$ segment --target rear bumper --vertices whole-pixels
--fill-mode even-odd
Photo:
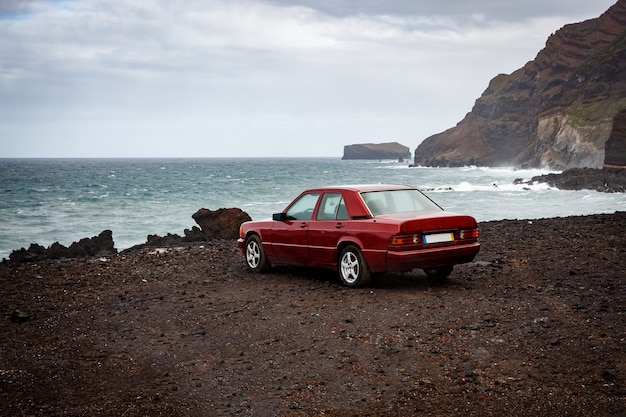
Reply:
[[[388,251],[386,258],[386,271],[409,271],[418,268],[434,268],[466,263],[471,262],[480,250],[480,243],[472,243],[455,246],[446,246],[427,249],[429,248],[412,251]]]

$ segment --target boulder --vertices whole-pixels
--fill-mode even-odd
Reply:
[[[239,235],[239,228],[242,223],[251,220],[250,216],[239,208],[221,208],[214,211],[204,208],[202,208],[192,215],[192,217],[200,227],[203,236],[207,239],[237,239]]]

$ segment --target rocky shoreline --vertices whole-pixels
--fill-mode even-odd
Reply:
[[[612,214],[535,220],[509,220],[480,223],[482,249],[474,263],[456,267],[447,284],[430,283],[421,272],[380,275],[369,288],[351,290],[341,286],[334,272],[279,266],[266,276],[248,273],[233,239],[218,239],[202,242],[180,242],[170,247],[144,247],[105,256],[0,263],[0,415],[67,416],[416,416],[521,416],[623,416],[626,412],[626,235],[626,212]]]
[[[145,243],[127,249],[123,252],[133,251],[140,248],[161,247],[171,247],[191,242],[201,242],[212,241],[216,239],[238,239],[239,227],[243,222],[251,220],[250,215],[238,208],[221,208],[217,210],[202,208],[191,216],[198,225],[184,231],[183,236],[169,233],[164,236],[154,235],[148,235]],[[97,257],[110,256],[118,253],[114,243],[111,230],[105,230],[97,236],[82,239],[66,247],[57,242],[54,243],[47,248],[34,242],[27,248],[22,248],[12,251],[8,260],[16,263],[41,261],[51,259]]]
[[[601,169],[587,168],[572,168],[557,174],[553,173],[536,176],[531,179],[526,181],[519,179],[514,182],[516,184],[522,184],[545,183],[552,187],[564,190],[581,190],[585,189],[594,190],[599,192],[618,193],[626,192],[626,169],[622,168],[605,168]]]

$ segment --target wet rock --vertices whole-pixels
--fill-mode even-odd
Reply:
[[[572,168],[559,173],[552,173],[533,177],[530,181],[516,180],[513,183],[520,184],[524,184],[545,183],[556,188],[566,190],[577,190],[588,189],[603,192],[613,193],[618,192],[626,192],[626,169],[612,168],[597,169],[591,168]]]

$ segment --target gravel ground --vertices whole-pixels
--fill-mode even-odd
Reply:
[[[265,275],[249,274],[233,240],[166,248],[140,248],[107,258],[71,259],[19,264],[4,261],[0,266],[0,411],[1,416],[476,416],[626,416],[626,213],[536,220],[510,220],[480,223],[482,249],[474,263],[458,266],[446,283],[432,283],[420,272],[378,275],[370,288],[345,289],[334,272],[282,266]]]

